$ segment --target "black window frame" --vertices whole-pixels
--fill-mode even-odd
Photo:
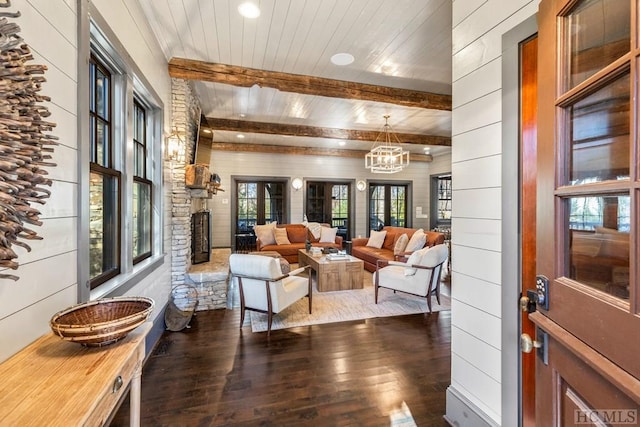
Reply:
[[[102,249],[103,257],[102,273],[90,278],[90,289],[92,290],[121,273],[121,252],[122,234],[120,224],[122,201],[122,172],[115,168],[114,161],[115,156],[114,149],[112,124],[113,110],[113,82],[112,73],[99,57],[92,53],[89,66],[90,72],[90,100],[89,104],[90,128],[90,175],[95,174],[104,178],[113,179],[117,187],[117,193],[115,198],[107,197],[103,207],[103,236],[111,236],[111,240],[103,238],[104,245]],[[97,102],[98,82],[96,75],[96,69],[107,79],[109,86],[107,93],[107,117],[100,115],[96,107]],[[107,145],[102,159],[98,159],[98,122],[102,123],[108,131],[105,141]],[[115,255],[113,265],[105,269],[107,252]]]
[[[147,108],[134,96],[133,105],[133,130],[134,162],[133,184],[146,187],[149,195],[149,200],[146,213],[148,222],[150,225],[148,240],[147,242],[149,250],[133,256],[132,264],[134,265],[152,256],[154,242],[153,238],[154,234],[152,211],[153,201],[153,183],[149,178],[148,152],[149,148],[148,133]],[[138,122],[139,112],[142,112],[142,125],[140,128]],[[131,241],[132,253],[134,252],[134,241]],[[132,221],[133,226],[139,225],[136,221]],[[142,155],[142,161],[138,160],[138,155]],[[139,168],[140,163],[142,167],[140,172]],[[139,136],[139,130],[143,132]],[[138,222],[143,220],[139,217]]]

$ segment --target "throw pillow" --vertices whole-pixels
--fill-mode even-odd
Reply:
[[[418,229],[412,236],[407,245],[405,249],[406,252],[413,252],[423,248],[426,242],[426,235],[423,229]]]
[[[420,263],[422,256],[423,253],[420,251],[414,251],[410,256],[406,263],[408,265],[417,265]],[[416,274],[417,270],[416,268],[405,268],[404,271],[404,275],[407,276],[412,276]]]
[[[274,228],[273,230],[275,241],[277,245],[281,245],[290,244],[290,242],[287,235],[287,229],[285,228]]]
[[[387,231],[377,231],[371,230],[369,239],[368,240],[366,246],[380,249],[382,247]]]
[[[273,223],[262,225],[258,225],[254,226],[254,231],[258,240],[260,240],[260,244],[263,246],[276,244],[274,233],[273,231],[276,227],[277,222],[271,222]]]
[[[394,255],[398,255],[403,252],[404,252],[409,240],[408,235],[405,233],[400,236],[397,240],[394,247]]]
[[[315,222],[310,222],[312,223],[308,223],[307,227],[309,230],[314,239],[319,239],[321,235],[321,226],[319,223]]]
[[[322,243],[335,243],[335,240],[338,229],[337,228],[321,227],[320,239],[319,242]]]
[[[307,228],[301,225],[293,225],[287,227],[287,234],[288,238],[291,243],[304,243],[307,238]]]

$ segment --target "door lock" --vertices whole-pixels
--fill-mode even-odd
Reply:
[[[536,311],[536,305],[535,301],[531,300],[529,296],[522,296],[519,301],[519,304],[521,311],[531,313]]]

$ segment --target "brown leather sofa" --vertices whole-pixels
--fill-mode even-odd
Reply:
[[[352,239],[352,244],[351,255],[364,261],[364,268],[371,272],[376,271],[376,264],[377,260],[386,260],[388,261],[397,259],[394,254],[394,248],[398,239],[401,235],[406,233],[409,239],[418,229],[389,226],[386,226],[381,229],[387,231],[382,247],[380,249],[373,247],[366,246],[369,238],[360,238]],[[425,231],[426,239],[425,247],[429,247],[444,243],[445,237],[443,233],[429,231]],[[408,256],[411,253],[403,252],[398,257]]]
[[[305,248],[306,239],[310,239],[312,246],[325,248],[330,247],[342,250],[343,237],[336,235],[334,243],[320,243],[319,238],[315,238],[309,229],[304,224],[278,224],[277,228],[287,228],[287,237],[291,244],[277,245],[278,244],[263,245],[259,239],[256,240],[257,251],[273,251],[277,252],[290,263],[298,263],[298,250]]]

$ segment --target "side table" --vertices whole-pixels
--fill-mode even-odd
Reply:
[[[130,384],[130,426],[139,426],[142,364],[145,356],[145,338],[151,327],[151,322],[146,322],[130,333],[121,341],[102,347],[84,347],[79,344],[63,340],[51,332],[35,341],[0,365],[0,376],[4,393],[0,393],[0,419],[3,425],[92,425],[105,425],[122,396]]]

